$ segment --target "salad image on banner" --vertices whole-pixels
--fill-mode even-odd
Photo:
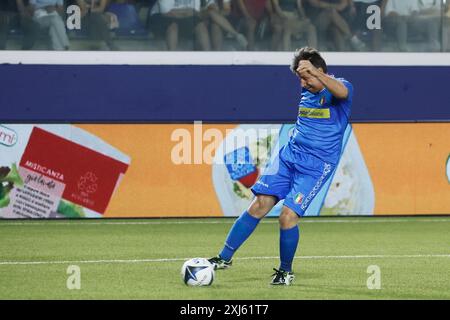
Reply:
[[[1,144],[0,173],[1,188],[0,193],[0,218],[57,218],[102,217],[106,210],[110,200],[120,181],[127,170],[130,163],[130,158],[97,137],[71,125],[9,125],[0,127],[0,136],[8,138],[15,143]]]
[[[279,148],[278,142],[281,125],[275,124],[253,125],[244,125],[238,126],[227,135],[217,149],[214,158],[212,168],[212,178],[215,191],[224,215],[227,216],[235,216],[239,214],[247,208],[254,196],[250,189],[267,166],[274,151],[278,152]]]
[[[213,184],[223,212],[224,216],[236,216],[247,209],[254,197],[250,189],[262,173],[267,173],[268,166],[276,160],[280,148],[288,142],[294,128],[294,124],[287,124],[283,125],[239,125],[225,138],[217,150],[212,168]],[[311,203],[304,216],[333,215],[373,215],[375,204],[375,193],[369,173],[351,125],[348,125],[345,131],[342,148],[342,156],[332,178],[327,181]],[[278,216],[281,212],[282,200],[269,212],[268,216]],[[241,136],[251,132],[250,128],[263,133],[256,135],[256,138]],[[241,142],[236,144],[236,140]]]

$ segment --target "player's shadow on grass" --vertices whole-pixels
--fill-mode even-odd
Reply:
[[[340,299],[338,298],[347,299],[349,298],[354,299],[379,299],[385,297],[382,290],[370,290],[362,285],[360,288],[350,287],[331,287],[326,284],[317,285],[317,284],[312,285],[303,283],[300,279],[295,285],[307,289],[311,293],[318,293],[325,298],[331,298],[329,297]]]
[[[317,279],[325,277],[323,273],[315,272],[306,272],[304,271],[302,272],[295,273],[296,277],[296,279],[304,279],[306,280],[311,279]]]
[[[265,274],[267,275],[261,274],[249,274],[246,276],[242,276],[238,278],[240,279],[235,279],[236,284],[240,283],[241,281],[256,282],[261,281],[263,277],[265,281],[266,280],[269,281],[273,278],[272,277],[270,273]],[[325,276],[321,273],[315,272],[301,272],[295,274],[297,278],[298,279],[309,280],[322,278]],[[227,280],[230,281],[234,281],[232,280]]]

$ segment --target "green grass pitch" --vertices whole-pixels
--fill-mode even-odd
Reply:
[[[269,287],[273,267],[278,267],[278,224],[276,219],[265,219],[236,255],[232,269],[217,271],[214,283],[209,287],[187,287],[181,279],[180,269],[185,258],[198,257],[209,257],[217,254],[234,219],[152,219],[146,220],[0,221],[0,299],[225,299],[229,300],[254,299],[450,299],[450,217],[334,218],[304,218],[300,224],[301,235],[294,266],[296,281],[292,287]],[[67,270],[70,265],[79,265],[81,273],[81,290],[67,289]],[[381,273],[381,289],[368,290],[367,285],[369,265],[379,266]]]

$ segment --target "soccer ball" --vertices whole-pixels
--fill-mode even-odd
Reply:
[[[182,267],[181,272],[182,278],[185,284],[189,286],[208,286],[212,284],[215,276],[214,267],[207,259],[203,258],[194,258],[185,262]]]

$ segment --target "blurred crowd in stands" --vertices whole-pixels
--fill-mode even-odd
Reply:
[[[324,51],[411,51],[430,52],[449,51],[450,0],[0,0],[0,50],[150,50],[257,51],[289,51],[301,46],[310,45]],[[72,23],[78,19],[80,23],[78,28],[69,27],[68,20]]]

